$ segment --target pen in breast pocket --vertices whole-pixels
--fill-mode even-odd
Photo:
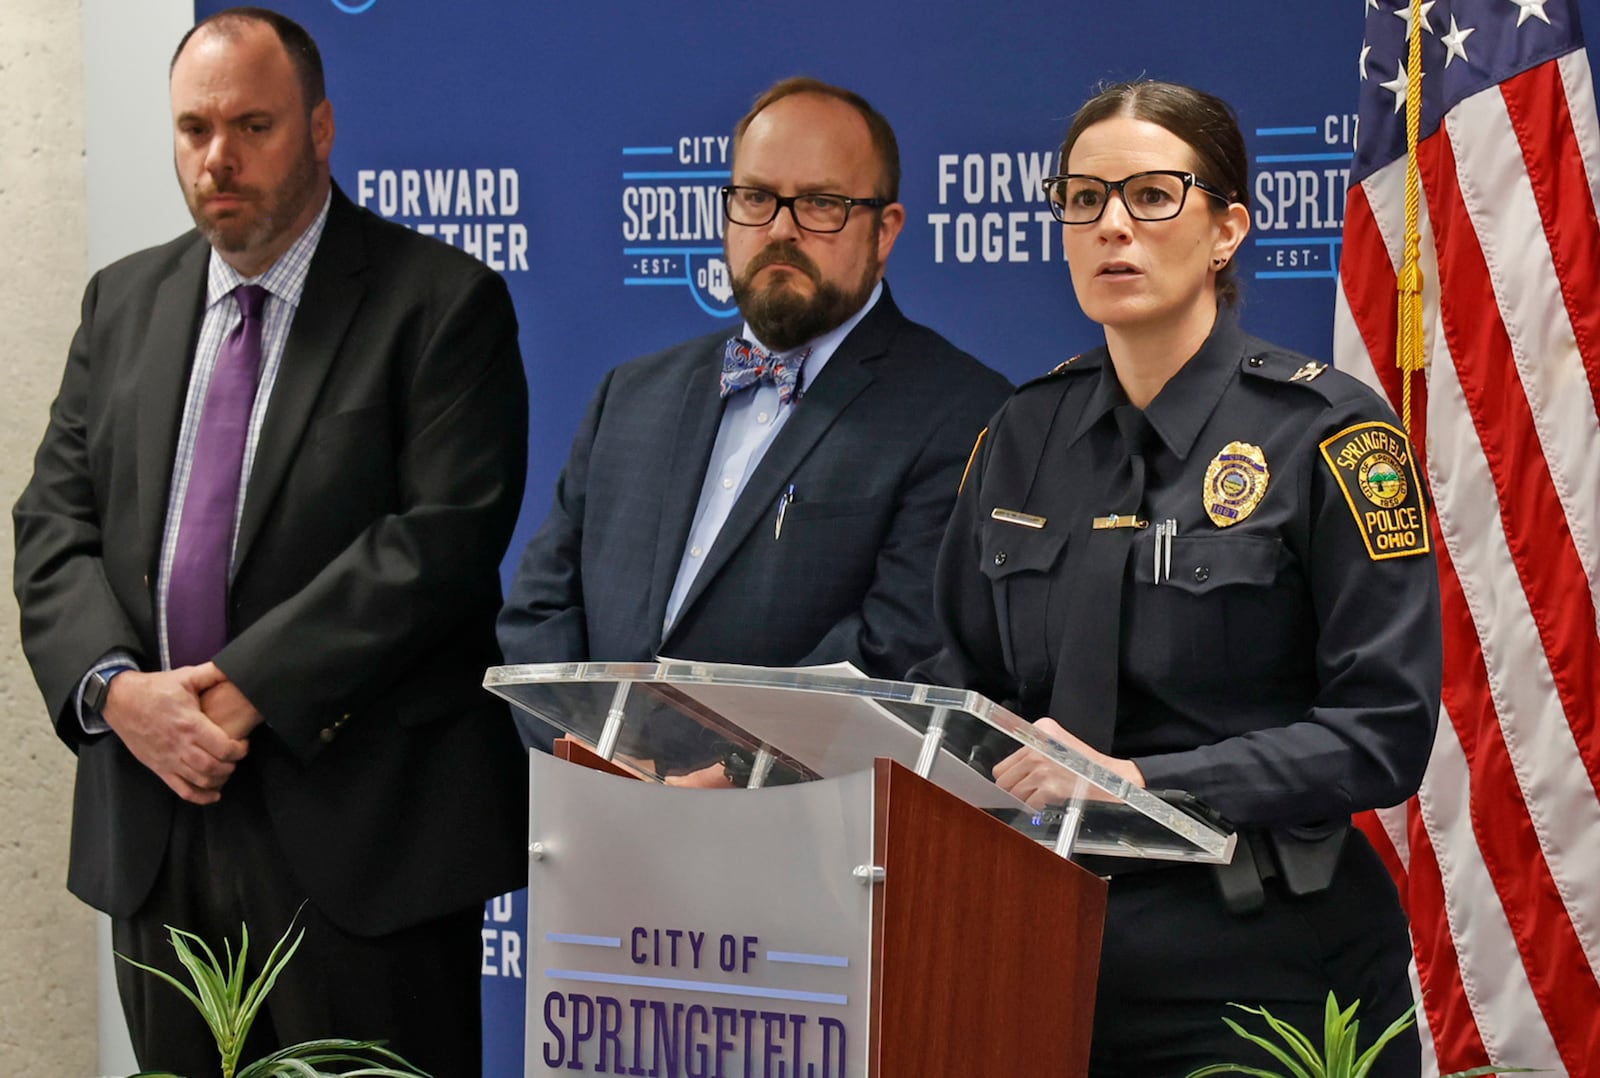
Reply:
[[[795,499],[795,486],[791,482],[780,497],[776,517],[774,531],[774,540],[780,539],[788,507]]]
[[[1165,522],[1157,524],[1153,547],[1153,583],[1160,584],[1164,578],[1170,581],[1171,575],[1172,543],[1179,529],[1176,520],[1169,518]]]

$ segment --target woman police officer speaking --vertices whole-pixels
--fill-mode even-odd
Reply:
[[[1060,151],[1064,174],[1045,181],[1079,304],[1104,330],[1106,343],[1016,391],[979,442],[941,554],[936,586],[945,650],[917,676],[976,689],[1010,706],[1046,733],[1143,787],[1189,791],[1242,831],[1236,864],[1223,871],[1183,865],[1111,875],[1090,1073],[1123,1076],[1170,1075],[1252,1050],[1222,1023],[1226,1001],[1260,1004],[1303,1029],[1318,1029],[1329,990],[1347,1005],[1359,998],[1366,1042],[1410,1005],[1407,926],[1390,878],[1350,815],[1402,802],[1419,787],[1438,714],[1441,674],[1438,590],[1420,468],[1397,418],[1377,395],[1350,377],[1246,334],[1235,324],[1233,260],[1249,229],[1246,146],[1230,107],[1211,95],[1171,83],[1140,81],[1108,87],[1077,111]],[[1037,807],[1066,800],[1057,769],[1023,749],[993,766],[996,782]],[[1376,1073],[1416,1075],[1419,1047],[1414,1032],[1384,1053]]]

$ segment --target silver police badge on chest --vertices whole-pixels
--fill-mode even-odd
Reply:
[[[1264,454],[1258,446],[1241,442],[1230,442],[1210,462],[1205,473],[1203,499],[1208,517],[1219,527],[1227,527],[1248,517],[1262,500],[1268,486],[1269,472]]]

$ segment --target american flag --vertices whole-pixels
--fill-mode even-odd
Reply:
[[[1422,250],[1426,371],[1413,378],[1411,432],[1423,454],[1435,504],[1445,643],[1444,704],[1430,767],[1419,796],[1403,807],[1362,821],[1396,874],[1412,923],[1424,1043],[1444,1071],[1497,1062],[1576,1076],[1600,1076],[1600,432],[1600,126],[1575,3],[1565,0],[1443,0],[1422,4]],[[1406,54],[1412,16],[1409,2],[1365,0],[1359,135],[1347,205],[1335,331],[1336,363],[1381,388],[1399,411],[1402,376],[1396,367],[1396,274],[1403,246]]]

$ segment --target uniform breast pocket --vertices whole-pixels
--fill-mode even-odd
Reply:
[[[1285,676],[1303,644],[1305,597],[1293,559],[1280,539],[1273,535],[1219,534],[1175,538],[1169,566],[1163,550],[1158,560],[1153,535],[1134,547],[1134,586],[1125,638],[1131,667],[1165,680],[1226,692],[1237,691],[1255,681]]]
[[[1052,588],[1063,587],[1059,568],[1069,542],[1066,528],[1031,529],[991,520],[983,530],[980,569],[991,583],[1003,651],[1009,671],[1023,684],[1041,682],[1049,676],[1053,651],[1047,632],[1047,613]]]

